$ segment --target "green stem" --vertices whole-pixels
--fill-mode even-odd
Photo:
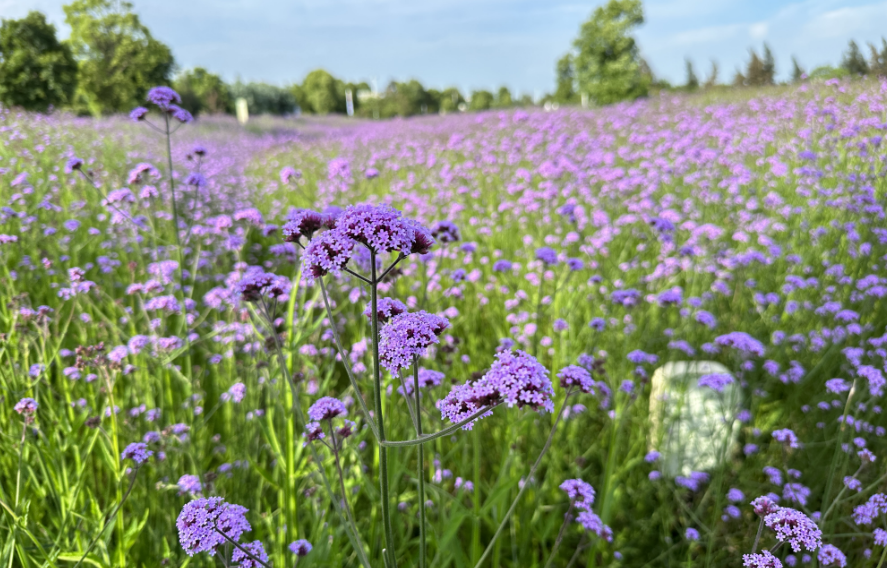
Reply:
[[[371,301],[373,348],[374,401],[378,433],[379,437],[380,487],[382,501],[381,506],[386,547],[388,556],[388,564],[393,568],[397,568],[393,539],[390,511],[390,500],[388,474],[388,459],[387,448],[384,444],[386,439],[382,406],[382,391],[379,346],[379,326],[377,306],[378,296],[378,282],[376,272],[376,253],[370,248],[371,283]]]
[[[517,506],[523,494],[530,485],[534,475],[547,451],[551,445],[558,425],[563,415],[563,412],[572,393],[572,387],[567,392],[564,400],[555,420],[548,437],[540,453],[525,479],[524,483],[496,531],[480,559],[476,564],[474,568],[480,568],[485,560],[491,552],[494,544],[500,535]]]
[[[420,547],[419,568],[425,568],[426,564],[426,512],[425,507],[424,448],[424,444],[419,444],[418,449],[418,480],[420,524]],[[422,437],[422,419],[420,403],[420,394],[418,357],[413,356],[413,368],[414,388],[416,411],[416,428],[418,437]]]
[[[477,419],[498,406],[498,404],[485,407],[459,422],[433,434],[426,435],[412,440],[399,440],[395,441],[385,440],[380,441],[380,444],[385,447],[406,447],[416,445],[423,445],[426,443],[453,433],[469,423]]]

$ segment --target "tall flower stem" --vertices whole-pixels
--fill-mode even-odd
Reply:
[[[332,449],[340,485],[340,489],[342,500],[342,508],[345,510],[352,532],[356,535],[358,531],[350,505],[348,503],[346,490],[344,482],[344,477],[339,454],[340,444],[336,436],[336,432],[332,423],[332,419],[328,419],[332,442]],[[369,561],[366,557],[362,546],[356,548],[356,552],[361,558],[362,563],[368,567]]]
[[[551,566],[557,551],[563,539],[566,528],[572,519],[572,514],[574,503],[571,501],[570,507],[565,515],[564,520],[557,536],[551,552],[545,566],[547,568]]]
[[[486,559],[492,551],[494,545],[517,506],[523,494],[531,484],[531,481],[537,470],[544,456],[550,447],[556,431],[572,392],[572,386],[567,392],[565,398],[552,426],[548,437],[539,455],[530,470],[525,480],[516,497],[500,523],[494,535],[488,544],[483,554],[476,564],[474,568],[480,568]]]
[[[420,547],[419,568],[425,568],[426,564],[426,522],[425,499],[425,478],[424,467],[425,461],[424,448],[424,444],[418,444],[418,465],[417,469],[418,477],[418,494],[420,521]],[[413,370],[414,388],[416,412],[416,424],[417,436],[421,437],[423,435],[422,424],[422,416],[420,402],[420,393],[418,357],[413,356]]]
[[[379,345],[379,324],[377,307],[378,297],[378,283],[376,269],[376,252],[370,248],[371,284],[371,299],[374,388],[374,400],[377,430],[380,443],[379,448],[381,506],[385,539],[389,565],[393,568],[397,568],[396,556],[393,544],[393,536],[390,513],[390,500],[388,474],[388,449],[381,443],[386,440],[382,404],[382,392]]]

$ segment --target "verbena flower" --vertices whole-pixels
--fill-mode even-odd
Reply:
[[[765,550],[760,553],[743,555],[743,567],[748,568],[782,568],[783,566],[782,562],[769,551]]]
[[[829,544],[825,544],[819,551],[817,558],[821,567],[837,567],[844,568],[847,564],[847,559],[843,552],[833,545]]]
[[[408,311],[407,306],[399,300],[392,298],[383,297],[377,299],[377,317],[380,325],[384,325],[393,317]],[[370,302],[366,307],[363,313],[369,321],[372,321],[372,306]]]
[[[399,370],[410,367],[413,361],[413,357],[422,357],[431,345],[439,343],[439,335],[450,326],[447,319],[424,311],[402,313],[394,316],[381,328],[379,344],[380,363],[393,374],[397,374]]]
[[[202,484],[198,476],[189,474],[185,474],[180,477],[177,483],[181,494],[199,494],[202,490]]]
[[[689,527],[685,531],[685,539],[689,541],[699,541],[700,535],[697,529]]]
[[[304,539],[299,539],[289,544],[288,549],[294,554],[300,557],[306,556],[313,548],[310,542]]]
[[[314,278],[319,278],[329,273],[338,274],[340,270],[346,266],[352,255],[356,242],[350,238],[337,231],[327,231],[312,239],[304,251],[303,260],[304,265],[309,275]]]
[[[797,437],[793,431],[789,429],[781,429],[773,432],[773,438],[791,448],[799,448],[800,444]]]
[[[15,404],[14,409],[17,413],[25,417],[26,421],[30,423],[33,419],[33,417],[36,413],[39,404],[32,398],[24,398]]]
[[[564,481],[560,486],[560,489],[566,492],[568,496],[575,506],[582,509],[590,510],[594,503],[595,496],[595,492],[592,486],[586,482],[580,479],[572,479]]]
[[[438,242],[445,243],[455,242],[460,240],[460,232],[457,226],[453,222],[446,220],[434,222],[431,228],[431,234]]]
[[[323,227],[326,218],[323,214],[307,209],[296,209],[290,212],[288,221],[283,225],[282,232],[285,242],[299,242],[302,236],[309,240],[313,237],[315,233]]]
[[[554,408],[552,400],[553,390],[547,369],[532,356],[522,351],[500,351],[489,371],[478,380],[455,386],[437,405],[443,417],[455,423],[465,419],[488,405],[504,403],[511,407],[516,405],[520,408],[528,406],[537,411],[544,410],[551,412]],[[462,428],[469,431],[473,425],[473,420]],[[489,412],[480,417],[489,416]]]
[[[390,252],[400,252],[404,254],[410,254],[416,239],[416,227],[402,218],[402,214],[388,205],[378,205],[361,204],[349,206],[336,221],[335,232],[364,245],[379,254],[384,254]]]
[[[575,521],[578,523],[586,530],[593,533],[604,540],[608,542],[612,541],[612,531],[609,526],[604,525],[602,521],[598,515],[591,511],[587,510],[580,512]]]
[[[176,91],[169,87],[163,86],[158,86],[150,89],[145,100],[165,110],[169,108],[174,103],[181,103],[181,98]]]
[[[878,493],[871,496],[867,502],[854,508],[853,515],[853,520],[856,525],[866,525],[870,524],[878,517],[883,514],[887,513],[887,496],[882,493]]]
[[[141,107],[136,107],[129,113],[129,118],[134,121],[139,121],[143,120],[149,112],[147,108]]]
[[[722,392],[727,385],[731,384],[735,381],[731,375],[724,373],[718,373],[714,374],[702,375],[698,380],[698,386],[710,388],[718,392]]]
[[[130,443],[124,450],[121,455],[121,459],[132,459],[135,463],[140,465],[148,461],[149,457],[153,455],[153,451],[148,450],[146,443]]]
[[[811,552],[817,550],[821,545],[822,534],[816,523],[800,511],[785,507],[779,507],[776,511],[768,514],[764,518],[764,522],[767,527],[775,531],[777,540],[789,543],[794,552],[799,552],[803,548]]]
[[[65,173],[69,174],[76,170],[81,170],[84,163],[83,160],[77,157],[73,157],[66,161],[65,169]]]
[[[347,409],[343,402],[333,397],[322,397],[315,402],[308,410],[308,416],[314,421],[319,422],[331,419],[337,416],[343,416],[347,415]]]
[[[249,556],[254,557],[264,563],[268,563],[268,557],[261,541],[257,540],[252,542],[241,545],[249,554],[240,549],[235,547],[232,553],[232,562],[238,565],[242,568],[262,568],[263,565]]]
[[[731,348],[743,354],[763,357],[765,352],[763,344],[746,333],[742,332],[733,332],[719,336],[715,338],[715,344],[719,346]]]
[[[571,365],[562,369],[557,376],[560,380],[560,385],[565,388],[572,386],[576,386],[584,393],[591,394],[595,394],[594,390],[595,382],[591,377],[590,373],[585,369],[576,365]]]
[[[218,548],[227,542],[225,536],[238,543],[242,533],[251,531],[251,527],[245,516],[247,509],[241,506],[227,503],[220,497],[194,499],[185,505],[177,518],[176,525],[178,529],[180,543],[185,552],[190,556],[200,552],[206,552],[211,556],[215,554]]]
[[[546,265],[550,266],[558,264],[557,252],[553,249],[548,247],[541,247],[536,250],[535,253],[536,258],[541,261]]]

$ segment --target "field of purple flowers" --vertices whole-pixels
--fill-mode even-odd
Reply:
[[[311,566],[557,567],[572,566],[887,566],[887,449],[883,403],[887,357],[887,153],[887,82],[813,83],[714,103],[673,96],[593,110],[514,111],[370,122],[261,119],[245,129],[223,117],[192,121],[168,89],[156,89],[129,120],[31,115],[0,109],[0,323],[0,567]],[[715,370],[667,383],[675,362],[703,362]],[[710,401],[699,427],[692,400]]]

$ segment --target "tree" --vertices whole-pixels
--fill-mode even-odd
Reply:
[[[717,85],[718,78],[719,72],[719,68],[718,64],[715,60],[711,60],[711,69],[709,75],[706,79],[704,84],[704,88],[709,89]]]
[[[798,83],[802,81],[806,75],[796,58],[793,55],[792,60],[793,67],[792,74],[792,83]]]
[[[440,111],[444,113],[449,112],[454,112],[459,110],[459,105],[465,103],[465,99],[458,89],[454,87],[446,89],[441,93],[440,100]]]
[[[850,40],[847,52],[845,52],[841,65],[845,69],[852,75],[866,75],[869,71],[868,65],[858,46],[855,41]]]
[[[692,91],[699,89],[699,81],[697,76],[693,68],[692,62],[688,57],[685,61],[686,67],[687,79],[685,87],[687,90]]]
[[[734,87],[740,87],[745,86],[746,82],[746,77],[738,68],[735,73],[733,78],[732,83]]]
[[[573,55],[569,53],[558,60],[556,66],[556,87],[554,95],[554,100],[559,103],[567,103],[574,102],[577,97],[575,90],[575,77]]]
[[[25,18],[18,20],[4,19],[0,25],[0,99],[6,106],[20,106],[28,110],[46,111],[50,106],[58,106],[70,100],[76,84],[76,64],[68,46],[57,41],[55,27],[47,22],[43,14],[33,10]]]
[[[261,114],[284,115],[294,112],[296,105],[296,100],[291,90],[284,88],[264,83],[252,83],[244,84],[239,80],[230,87],[230,95],[233,99],[244,98],[247,102],[250,114]]]
[[[750,86],[763,86],[771,84],[772,75],[768,75],[768,71],[764,61],[760,58],[754,50],[750,50],[750,57],[744,77],[744,84]]]
[[[763,65],[763,85],[773,85],[775,82],[775,61],[772,53],[768,45],[765,42],[764,46],[763,59],[762,63]]]
[[[488,110],[493,106],[494,98],[491,92],[484,90],[472,91],[468,109],[475,111]]]
[[[642,72],[639,52],[635,39],[629,34],[633,29],[644,22],[642,0],[610,0],[607,4],[596,9],[590,19],[581,26],[579,37],[573,42],[576,51],[573,61],[579,92],[585,92],[596,104],[608,104],[624,100],[631,100],[648,94],[649,80]]]
[[[205,112],[212,113],[223,113],[231,107],[231,101],[228,88],[219,76],[211,73],[205,69],[200,67],[182,73],[174,80],[174,88],[180,95],[182,99],[182,107],[188,110],[194,115]]]
[[[149,88],[167,83],[174,61],[170,50],[166,45],[155,39],[132,10],[132,3],[120,0],[76,0],[64,7],[66,21],[71,28],[70,45],[78,66],[77,102],[94,114],[128,111],[142,102]]]
[[[869,46],[871,54],[871,59],[869,64],[870,72],[874,75],[882,77],[887,77],[887,41],[882,37],[882,51],[879,53],[875,45],[870,43]]]
[[[336,81],[332,75],[323,69],[317,69],[308,74],[302,84],[306,106],[303,110],[322,115],[328,114],[337,110],[338,104],[337,98],[338,92]]]
[[[494,106],[498,108],[508,108],[514,105],[512,96],[510,90],[506,86],[502,86],[498,91],[494,102]]]

